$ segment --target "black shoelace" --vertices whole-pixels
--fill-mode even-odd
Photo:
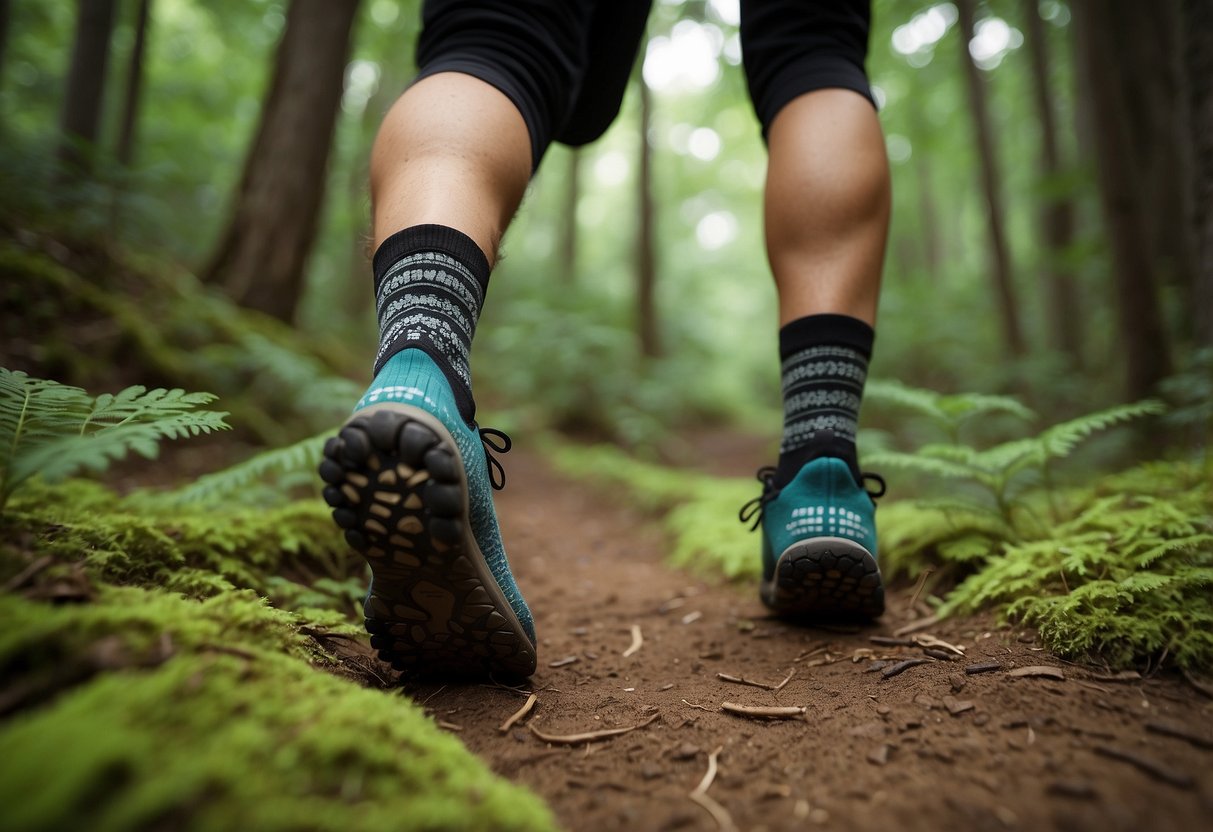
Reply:
[[[489,470],[489,476],[491,487],[495,490],[503,490],[505,486],[505,473],[504,468],[500,461],[493,455],[493,451],[503,454],[509,452],[512,447],[512,441],[506,433],[500,430],[492,428],[479,428],[478,432],[484,448],[485,455]]]
[[[777,497],[782,490],[775,487],[776,467],[767,465],[760,467],[756,473],[756,478],[763,486],[762,493],[744,504],[739,511],[738,518],[743,524],[752,521],[750,531],[756,530],[761,522],[765,506]],[[881,475],[871,472],[861,472],[861,485],[873,500],[880,499],[887,491],[886,483]],[[873,481],[879,489],[868,487],[868,481]]]

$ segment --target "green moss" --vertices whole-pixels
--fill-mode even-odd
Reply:
[[[18,717],[0,728],[0,800],[11,828],[125,830],[142,828],[297,830],[533,830],[554,828],[540,800],[497,779],[455,739],[439,731],[416,706],[401,697],[364,689],[312,669],[291,657],[267,650],[248,659],[224,654],[181,656],[152,671],[115,671],[56,700],[52,706]]]
[[[361,629],[349,619],[353,600],[365,588],[361,562],[347,554],[318,500],[257,509],[230,504],[170,507],[141,496],[124,500],[96,484],[73,481],[52,488],[35,483],[12,502],[0,531],[0,582],[40,562],[44,567],[25,584],[32,597],[56,597],[57,586],[67,585],[75,602],[52,604],[8,593],[0,595],[0,676],[6,680],[5,707],[16,712],[0,724],[0,798],[7,826],[24,829],[277,829],[356,830],[553,829],[554,821],[540,799],[497,778],[456,739],[442,732],[418,706],[397,692],[362,688],[338,659],[307,634],[318,630],[361,637]]]

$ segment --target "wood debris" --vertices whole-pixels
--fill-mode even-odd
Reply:
[[[921,658],[914,658],[902,661],[884,668],[881,672],[882,678],[888,679],[898,675],[908,669],[920,665],[930,663],[931,659]]]
[[[1182,669],[1181,671],[1186,681],[1197,691],[1208,697],[1213,698],[1213,685],[1198,678],[1188,670]]]
[[[456,732],[462,731],[463,727],[457,724],[441,720],[437,720],[437,725],[444,729]]]
[[[737,832],[738,829],[727,810],[713,799],[707,793],[716,775],[718,767],[718,758],[723,746],[715,748],[709,755],[707,772],[698,785],[687,797],[706,810],[716,823],[721,832]]]
[[[956,645],[949,643],[930,634],[918,634],[913,637],[914,644],[924,648],[938,648],[949,651],[958,656],[965,656],[963,645]]]
[[[1092,750],[1099,755],[1131,764],[1151,777],[1157,780],[1182,789],[1192,789],[1196,786],[1194,779],[1188,774],[1173,770],[1161,764],[1125,750],[1103,745],[1095,745]]]
[[[627,658],[638,652],[643,644],[643,638],[640,626],[635,624],[631,626],[631,633],[632,641],[630,645],[622,654],[622,658]]]
[[[1016,678],[1029,677],[1040,677],[1052,679],[1058,681],[1064,681],[1065,677],[1064,673],[1061,669],[1054,666],[1028,666],[1014,669],[1008,672],[1007,676]]]
[[[999,670],[1003,667],[999,661],[990,661],[988,662],[982,662],[966,666],[964,669],[965,675],[974,675]]]
[[[968,700],[958,700],[951,696],[944,696],[943,703],[945,707],[951,715],[956,716],[973,709],[975,706],[975,702]]]
[[[528,724],[528,729],[541,740],[552,744],[573,745],[580,745],[629,733],[647,726],[659,717],[660,713],[655,713],[643,722],[636,725],[623,728],[602,730],[566,735],[560,735],[548,734],[537,728],[533,722]]]
[[[904,625],[894,631],[894,637],[900,637],[915,633],[933,626],[937,624],[938,620],[937,616],[932,615]]]
[[[580,658],[576,655],[570,655],[563,658],[550,662],[548,666],[551,668],[557,668],[562,667],[576,663]]]
[[[783,689],[786,686],[793,676],[795,672],[795,668],[792,668],[784,679],[773,689],[776,693]]]
[[[690,702],[685,699],[681,699],[682,703],[691,707],[694,708],[709,712],[713,712],[710,708],[694,703]]]
[[[1199,733],[1193,729],[1184,726],[1151,721],[1145,724],[1146,731],[1183,740],[1197,747],[1208,750],[1213,750],[1213,736]]]
[[[702,616],[702,612],[697,610],[684,615],[681,619],[681,623],[685,625],[691,624],[699,620]]]
[[[765,718],[770,719],[793,718],[805,715],[807,711],[807,706],[749,706],[728,702],[723,702],[720,710],[740,716],[755,718]]]
[[[1141,680],[1141,675],[1138,671],[1129,670],[1111,674],[1090,674],[1089,678],[1103,682],[1132,682]]]
[[[910,647],[915,646],[916,642],[910,638],[903,638],[883,636],[872,636],[868,639],[871,643],[883,646],[902,647]]]
[[[533,692],[523,706],[503,722],[499,727],[499,732],[503,734],[508,732],[513,726],[530,714],[537,702],[537,697]]]

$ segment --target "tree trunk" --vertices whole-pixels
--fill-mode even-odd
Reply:
[[[139,0],[134,40],[129,58],[116,154],[117,160],[125,167],[131,167],[134,157],[135,136],[143,82],[144,58],[150,15],[151,0]]]
[[[274,74],[226,229],[207,270],[208,280],[224,284],[234,300],[288,322],[292,319],[301,294],[305,262],[313,242],[326,182],[326,168],[342,93],[352,25],[359,0],[291,0],[277,54]]]
[[[1193,151],[1192,203],[1194,207],[1193,223],[1196,255],[1191,294],[1192,334],[1197,344],[1213,347],[1213,6],[1206,0],[1185,0],[1183,7],[1183,56],[1190,114],[1189,135]]]
[[[78,173],[87,173],[98,137],[106,74],[110,51],[110,42],[114,24],[115,0],[78,0],[78,15],[64,98],[61,122],[62,137],[58,156],[71,171]]]
[[[651,93],[642,76],[638,72],[638,87],[640,103],[638,193],[638,223],[636,244],[637,286],[637,324],[642,355],[656,358],[661,352],[659,339],[655,295],[656,278],[655,213],[652,191],[652,148],[649,138],[652,114]]]
[[[1039,224],[1046,251],[1046,265],[1040,271],[1042,279],[1042,300],[1048,307],[1049,339],[1052,346],[1066,356],[1074,367],[1082,367],[1083,322],[1072,271],[1063,264],[1066,253],[1073,243],[1075,224],[1074,205],[1069,195],[1055,192],[1055,184],[1063,171],[1055,115],[1055,107],[1050,78],[1050,56],[1046,30],[1038,12],[1038,0],[1023,0],[1024,12],[1028,30],[1027,40],[1031,58],[1035,103],[1041,134],[1040,179],[1050,184],[1040,212]]]
[[[0,0],[0,88],[2,88],[3,75],[4,71],[11,17],[11,4],[10,0]]]
[[[1078,40],[1090,85],[1084,98],[1091,111],[1101,203],[1112,250],[1120,333],[1119,346],[1125,353],[1127,392],[1133,399],[1150,395],[1157,383],[1171,372],[1170,352],[1158,296],[1156,267],[1149,241],[1148,205],[1130,131],[1131,103],[1122,93],[1124,82],[1140,81],[1144,85],[1151,68],[1128,63],[1131,52],[1126,52],[1115,28],[1122,25],[1119,13],[1094,0],[1082,0],[1074,5],[1075,24],[1084,28]]]
[[[995,298],[998,306],[1005,345],[1011,356],[1018,358],[1026,354],[1026,344],[1023,335],[1005,231],[1005,222],[995,144],[981,71],[973,61],[967,46],[974,33],[974,0],[958,0],[960,47],[961,61],[966,78],[969,102],[981,164],[983,188],[987,206],[987,224]]]
[[[577,211],[580,193],[580,178],[582,158],[582,151],[578,148],[569,148],[568,167],[566,171],[561,230],[559,258],[561,274],[566,285],[571,286],[576,283],[578,230]]]

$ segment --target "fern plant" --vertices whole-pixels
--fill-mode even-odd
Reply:
[[[53,483],[84,470],[100,472],[132,451],[150,459],[157,457],[160,441],[226,429],[225,412],[194,409],[216,399],[212,394],[131,386],[116,394],[104,394],[94,397],[82,389],[47,380],[32,378],[23,372],[0,368],[0,511],[16,489],[36,474]]]

